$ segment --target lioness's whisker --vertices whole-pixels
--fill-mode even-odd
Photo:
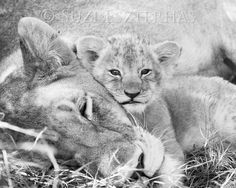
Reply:
[[[47,129],[47,127],[44,127],[44,128],[38,135],[35,140],[33,145],[32,146],[31,150],[33,150],[33,149],[36,145],[38,141],[42,136],[42,135]]]
[[[114,151],[111,158],[109,162],[109,166],[111,164],[113,159],[120,165],[121,164],[117,157],[116,156],[116,155],[119,151],[121,149],[117,148],[119,149],[116,149],[115,153]]]

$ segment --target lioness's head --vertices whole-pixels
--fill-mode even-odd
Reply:
[[[76,42],[76,47],[78,56],[82,61],[83,65],[91,72],[96,79],[106,87],[120,104],[124,105],[125,108],[132,111],[142,111],[147,104],[151,102],[154,94],[158,92],[158,89],[163,76],[166,72],[170,71],[169,66],[171,64],[180,56],[181,48],[176,43],[167,41],[156,45],[151,45],[146,41],[135,36],[127,35],[122,35],[120,36],[114,36],[106,40],[92,36],[83,37]]]
[[[162,166],[164,159],[164,147],[161,141],[140,128],[138,129],[132,125],[126,113],[120,106],[100,84],[94,80],[90,74],[83,68],[79,66],[79,62],[70,48],[61,40],[56,31],[47,24],[35,18],[22,18],[19,23],[18,27],[18,31],[20,39],[21,53],[18,57],[9,58],[17,63],[22,63],[23,72],[19,76],[9,75],[0,85],[0,110],[5,113],[4,121],[11,123],[22,128],[40,130],[47,126],[47,130],[44,134],[49,143],[54,145],[58,149],[58,153],[61,157],[70,156],[74,156],[81,164],[86,164],[90,171],[95,174],[98,171],[105,176],[111,175],[116,173],[122,175],[119,177],[129,178],[135,170],[140,160],[140,156],[143,156],[143,172],[148,176],[152,177]],[[16,143],[29,140],[19,133],[9,132]],[[57,140],[51,139],[50,133],[55,131],[58,135]],[[5,134],[1,130],[0,135]]]

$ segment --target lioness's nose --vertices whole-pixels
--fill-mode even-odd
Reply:
[[[131,175],[131,179],[138,180],[140,176],[141,177],[145,177],[146,176],[143,171],[144,167],[144,154],[142,153],[139,157],[137,166],[136,167],[137,170],[133,172],[132,177]]]
[[[124,92],[129,98],[133,99],[140,94],[140,92],[132,93],[131,93],[124,91]]]

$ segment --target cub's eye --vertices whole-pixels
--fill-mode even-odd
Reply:
[[[113,69],[109,70],[110,73],[115,76],[121,76],[121,74],[119,70],[115,69]]]
[[[151,69],[143,69],[141,72],[142,77],[143,75],[147,75],[147,74],[151,73]]]

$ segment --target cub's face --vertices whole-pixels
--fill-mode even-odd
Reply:
[[[96,79],[106,87],[115,98],[118,102],[131,111],[138,110],[142,110],[152,99],[153,95],[155,92],[155,85],[160,79],[160,73],[154,68],[155,64],[154,58],[150,50],[146,44],[140,41],[135,38],[130,38],[122,39],[113,40],[113,41],[109,47],[104,52],[97,61],[94,66],[92,73]]]
[[[105,41],[99,38],[93,37],[87,37],[80,39],[77,43],[77,48],[78,56],[82,61],[83,65],[88,69],[99,82],[105,86],[118,102],[124,106],[129,112],[142,112],[148,104],[152,102],[157,92],[158,94],[160,84],[165,68],[162,68],[162,64],[167,64],[177,56],[180,54],[180,49],[176,43],[170,42],[162,43],[156,46],[151,45],[137,37],[127,36],[114,36]]]

